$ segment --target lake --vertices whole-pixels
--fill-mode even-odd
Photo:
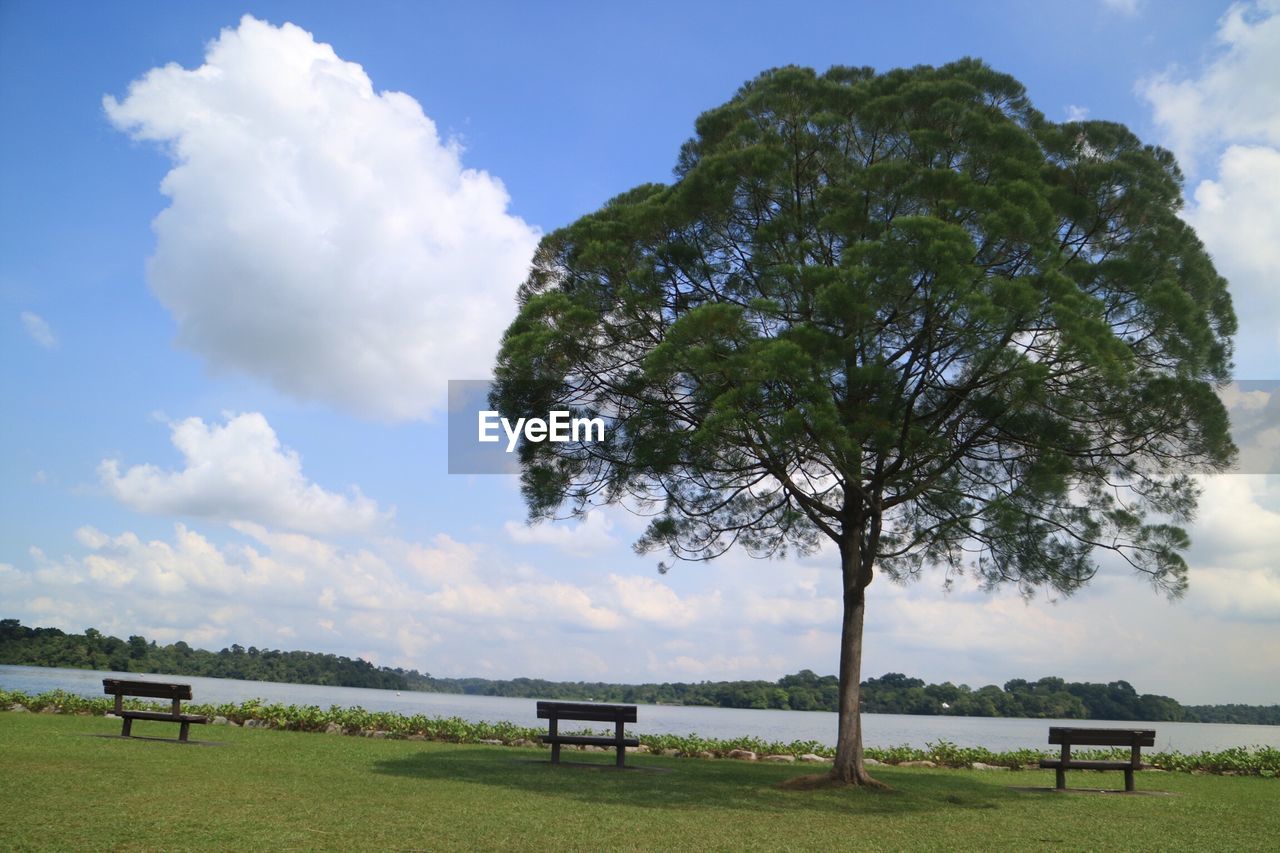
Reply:
[[[359,706],[369,710],[461,718],[472,721],[508,721],[530,727],[544,727],[536,716],[534,699],[306,685],[198,677],[0,665],[0,688],[34,694],[59,689],[88,697],[101,697],[103,677],[144,678],[191,683],[195,702],[220,703],[256,699],[287,704],[348,707]],[[1022,748],[1047,749],[1047,730],[1050,725],[1151,728],[1157,731],[1155,751],[1172,750],[1188,753],[1242,746],[1280,746],[1280,726],[1126,721],[958,717],[863,714],[864,744],[879,747],[906,745],[920,747],[943,739],[961,746],[981,746],[997,751]],[[640,705],[634,731],[641,734],[692,734],[716,738],[754,736],[770,741],[812,741],[834,746],[838,717],[832,712],[816,712]]]

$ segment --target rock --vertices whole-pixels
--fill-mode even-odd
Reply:
[[[696,756],[701,759],[713,759],[716,757],[715,754],[709,751],[704,750],[698,752]]]
[[[27,713],[28,709],[23,705],[19,703],[14,703],[7,709],[11,712],[18,713]]]
[[[340,735],[344,734],[344,727],[334,721],[327,724],[324,730],[324,734],[336,735]]]
[[[882,762],[873,758],[864,758],[864,766],[881,766]]]
[[[422,734],[411,734],[406,739],[410,741],[426,741],[427,739],[426,735]]]
[[[767,755],[762,758],[763,761],[782,763],[794,763],[796,759],[795,755],[783,754],[773,754],[771,755]]]
[[[667,757],[677,757],[681,754],[679,749],[673,748],[666,748],[661,750],[661,755]]]
[[[57,714],[61,711],[56,707],[52,705],[47,705],[41,709],[39,713],[44,714]]]
[[[257,719],[248,719],[242,724],[244,728],[258,728],[264,726],[264,722]]]
[[[625,747],[625,751],[628,753],[638,753],[642,754],[650,752],[650,750],[648,746],[644,744],[633,747]]]
[[[808,752],[807,754],[801,755],[799,760],[803,762],[816,763],[829,763],[832,759]],[[863,763],[868,763],[872,760],[867,760]]]
[[[928,768],[934,768],[938,765],[931,761],[923,760],[925,761],[911,761],[901,762],[896,766],[903,767]]]
[[[391,733],[383,730],[375,730],[370,732],[368,736],[375,739],[386,739],[391,737]]]
[[[216,715],[211,719],[210,723],[214,725],[227,725],[229,721],[225,716],[220,715]]]
[[[491,745],[502,745],[505,743],[499,739],[488,738],[483,739],[479,739],[478,743],[482,744]]]
[[[540,743],[526,738],[519,738],[512,743],[513,746],[520,747],[536,747],[541,745]]]
[[[973,762],[971,765],[971,769],[977,770],[994,771],[1007,771],[1009,767],[1001,765],[992,765],[981,762]]]
[[[734,749],[727,752],[727,757],[732,759],[747,760],[753,761],[758,759],[757,755],[754,751],[739,749]]]
[[[590,752],[601,752],[610,751],[609,748],[602,746],[585,744],[579,746],[579,750]]]

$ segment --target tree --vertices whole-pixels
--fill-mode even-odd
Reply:
[[[843,595],[838,744],[834,778],[872,784],[863,763],[858,699],[866,589],[877,572],[902,582],[933,566],[1030,593],[1044,586],[1068,595],[1092,578],[1103,555],[1144,572],[1155,586],[1177,596],[1186,586],[1185,531],[1198,495],[1191,472],[1222,470],[1235,453],[1216,388],[1228,380],[1234,317],[1226,286],[1191,229],[1177,217],[1182,181],[1172,154],[1143,144],[1122,125],[1099,121],[1055,124],[1034,110],[1018,81],[970,59],[878,74],[867,68],[775,69],[748,83],[727,103],[702,115],[679,156],[673,184],[639,186],[542,240],[502,345],[490,402],[510,418],[559,409],[608,419],[605,441],[522,444],[522,491],[534,521],[611,502],[654,516],[635,548],[686,560],[710,560],[737,544],[758,557],[812,552],[824,541],[837,552]]]

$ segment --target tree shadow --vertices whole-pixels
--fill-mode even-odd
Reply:
[[[962,773],[926,773],[898,769],[881,774],[892,789],[875,790],[850,787],[813,790],[784,790],[779,786],[788,779],[816,772],[812,766],[768,765],[728,760],[668,760],[628,756],[628,768],[620,770],[611,765],[576,762],[559,766],[492,748],[446,750],[430,750],[374,763],[373,772],[429,782],[460,782],[524,792],[531,795],[571,799],[593,804],[612,804],[663,809],[708,808],[804,813],[827,812],[874,814],[912,813],[958,809],[996,809],[1020,796],[1015,790]]]

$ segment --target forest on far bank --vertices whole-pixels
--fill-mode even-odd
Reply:
[[[528,698],[591,700],[605,702],[700,705],[716,707],[836,711],[839,684],[835,675],[820,676],[807,669],[775,681],[670,682],[633,685],[596,682],[558,682],[536,679],[437,678],[413,669],[377,667],[367,661],[325,653],[248,648],[236,644],[215,652],[193,648],[182,640],[162,646],[137,634],[123,640],[90,628],[82,634],[70,634],[56,628],[29,628],[14,619],[0,620],[0,664],[161,673],[292,683]],[[1138,693],[1129,682],[1077,683],[1050,676],[1031,681],[1019,678],[978,688],[946,682],[934,685],[899,673],[889,673],[862,683],[862,712],[892,714],[1168,721],[1280,725],[1280,705],[1183,705],[1171,697]]]

